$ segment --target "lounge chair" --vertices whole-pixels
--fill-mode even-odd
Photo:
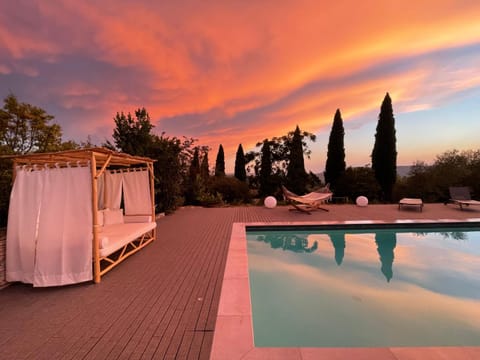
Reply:
[[[294,208],[289,210],[296,210],[310,214],[311,211],[316,210],[320,210],[329,211],[329,210],[320,206],[330,200],[331,200],[333,194],[327,186],[318,190],[309,193],[304,195],[298,195],[290,191],[282,185],[282,189],[285,200],[289,202]]]
[[[456,204],[460,207],[461,211],[465,207],[467,207],[471,205],[480,205],[480,201],[474,200],[471,199],[471,196],[470,191],[468,187],[451,187],[449,188],[450,196],[450,201]]]

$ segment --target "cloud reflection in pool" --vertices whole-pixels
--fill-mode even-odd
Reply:
[[[480,232],[435,232],[419,233],[388,230],[347,232],[336,230],[327,232],[297,231],[247,232],[254,332],[256,346],[349,347],[394,346],[480,346]]]

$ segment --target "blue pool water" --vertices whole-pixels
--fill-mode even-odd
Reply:
[[[281,230],[275,229],[266,231],[261,228],[247,228],[248,259],[255,347],[371,347],[412,346],[480,346],[480,228],[420,229],[345,229],[333,228],[327,231],[319,228]]]

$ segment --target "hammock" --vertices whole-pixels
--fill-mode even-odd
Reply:
[[[296,210],[310,214],[311,210],[320,210],[329,211],[329,210],[320,206],[331,200],[333,194],[328,187],[328,183],[324,188],[314,191],[304,195],[298,195],[292,192],[282,185],[282,189],[284,197],[294,208],[289,210]]]

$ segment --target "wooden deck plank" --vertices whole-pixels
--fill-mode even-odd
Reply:
[[[210,356],[211,349],[213,342],[213,337],[214,331],[209,331],[211,332],[205,332],[200,350],[198,353],[198,359],[203,360],[208,360]],[[197,353],[193,353],[193,358],[197,358]]]
[[[141,329],[142,325],[147,324],[152,317],[158,316],[158,311],[163,312],[167,307],[172,306],[172,299],[176,298],[178,293],[181,289],[182,277],[188,278],[188,274],[179,273],[170,280],[173,282],[165,284],[165,289],[172,289],[173,291],[169,292],[164,290],[162,294],[168,294],[161,303],[154,302],[153,306],[144,306],[144,304],[135,304],[135,306],[139,308],[139,315],[133,318],[133,322],[128,318],[125,319],[123,324],[119,324],[118,328],[119,332],[119,339],[118,344],[122,345],[130,342],[135,343],[134,336]],[[107,358],[117,359],[124,351],[129,352],[128,347],[115,346],[112,350]],[[127,327],[123,326],[129,323],[131,324]]]
[[[196,327],[203,305],[213,299],[210,297],[206,296],[209,285],[211,281],[212,273],[216,270],[215,266],[218,256],[216,246],[208,246],[209,251],[204,254],[203,261],[198,264],[198,278],[194,281],[192,290],[189,298],[189,302],[183,314],[181,322],[178,325],[172,340],[169,345],[169,348],[166,354],[166,358],[175,357],[183,340],[183,336],[186,330],[197,330]],[[208,239],[215,239],[217,234],[217,228],[212,228],[211,232],[207,234]]]
[[[307,215],[288,211],[285,206],[267,210],[263,207],[240,207],[209,209],[195,208],[183,208],[172,215],[158,220],[157,240],[107,274],[98,285],[88,283],[56,288],[33,288],[29,285],[13,284],[0,291],[0,359],[7,359],[140,359],[165,358],[188,359],[207,359],[210,353],[232,224],[238,222],[368,220],[423,219],[447,218],[452,219],[480,218],[480,210],[461,211],[456,208],[439,204],[426,204],[423,212],[398,212],[397,205],[372,205],[362,209],[353,205],[331,205],[329,213],[314,213]]]

